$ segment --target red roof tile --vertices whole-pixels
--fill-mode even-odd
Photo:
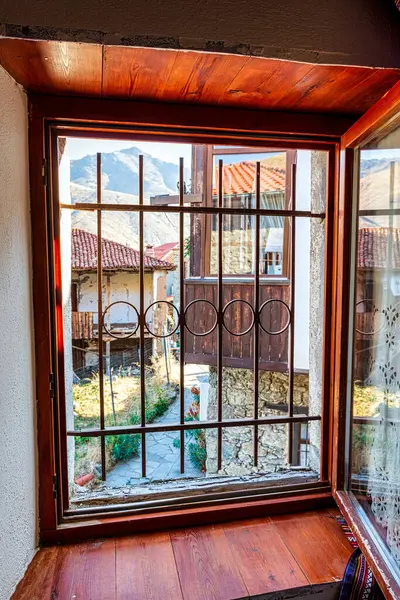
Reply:
[[[364,228],[359,230],[358,245],[358,267],[361,269],[386,269],[388,266],[388,260],[387,253],[389,241],[389,231],[392,236],[392,267],[396,269],[400,269],[400,229],[396,228],[392,229],[383,227],[378,228]]]
[[[168,242],[170,243],[165,243],[161,245],[157,246],[153,248],[155,258],[162,260],[163,259],[167,259],[167,254],[168,256],[168,261],[170,258],[169,254],[174,250],[174,249],[179,247],[179,246],[178,242]]]
[[[236,164],[225,165],[223,171],[223,194],[230,195],[250,193],[255,191],[256,179],[256,162],[244,161]],[[283,192],[285,189],[285,169],[271,166],[261,163],[260,168],[260,188],[261,192],[272,192],[276,191]],[[217,170],[216,177],[216,185],[213,191],[214,196],[217,192],[219,175]]]
[[[72,229],[72,256],[71,261],[73,270],[93,270],[97,268],[97,235],[78,229]],[[102,241],[102,263],[103,269],[115,269],[139,271],[139,251],[133,249],[129,247],[113,241],[103,238]],[[144,255],[144,267],[146,271],[163,270],[171,270],[177,268],[167,261],[163,261],[151,256]]]

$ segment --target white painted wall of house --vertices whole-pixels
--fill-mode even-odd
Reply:
[[[37,543],[37,501],[35,396],[33,339],[31,243],[30,234],[28,159],[28,129],[26,96],[22,90],[0,66],[0,307],[0,415],[0,600],[8,600],[34,554]]]
[[[295,337],[294,352],[294,369],[309,370],[309,327],[310,293],[310,218],[297,218],[295,226],[295,324],[294,333]],[[299,150],[297,156],[296,199],[296,210],[310,210],[311,194],[311,151]]]
[[[139,274],[126,271],[116,273],[110,276],[110,286],[108,295],[106,280],[107,276],[106,272],[103,276],[103,295],[102,299],[103,311],[108,304],[121,301],[128,302],[140,310]],[[97,302],[97,275],[94,273],[82,273],[79,277],[78,300],[78,312],[93,312],[97,313],[98,307]],[[132,318],[135,317],[133,310],[127,304],[118,304],[110,309],[109,313],[111,317],[112,323],[125,323],[132,322]],[[145,273],[144,280],[144,296],[145,308],[152,302],[153,294],[153,273]],[[94,323],[97,323],[97,314],[94,317]]]

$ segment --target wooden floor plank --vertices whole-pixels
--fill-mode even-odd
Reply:
[[[97,540],[79,544],[62,546],[58,550],[50,598],[54,600],[115,600],[115,539]]]
[[[229,542],[221,525],[181,530],[171,533],[171,538],[173,547],[184,600],[233,600],[239,598],[248,597],[248,592],[242,578],[235,559],[232,554]]]
[[[161,532],[121,538],[116,540],[116,600],[181,600],[182,596],[170,537],[168,533]]]
[[[86,556],[87,543],[60,546],[57,558],[53,582],[52,594],[51,599],[68,600],[83,600],[81,580]]]
[[[352,549],[335,517],[327,511],[317,512],[303,513],[299,515],[286,515],[271,518],[284,542],[309,580],[311,584],[324,583],[343,579],[344,570]]]
[[[342,580],[345,566],[352,549],[336,519],[338,510],[326,510],[179,530],[170,533],[164,532],[138,535],[124,538],[92,541],[80,544],[40,549],[13,595],[11,600],[199,600],[234,600],[278,592],[282,590]]]
[[[81,589],[82,599],[93,600],[115,600],[116,596],[116,541],[113,539],[89,541],[87,545],[85,556],[84,568],[81,574]],[[78,600],[78,595],[74,598]]]
[[[229,524],[222,526],[229,541],[231,550],[250,595],[256,595],[308,585],[309,581],[286,546],[270,519],[259,519]]]
[[[46,600],[51,598],[54,574],[58,552],[58,547],[42,548],[35,556],[30,564],[24,577],[20,582],[10,600]]]

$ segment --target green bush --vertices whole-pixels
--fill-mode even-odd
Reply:
[[[206,449],[205,434],[203,430],[193,430],[193,441],[189,443],[188,447],[190,459],[193,465],[200,469],[202,472],[206,472],[206,460],[207,456]]]
[[[198,429],[193,430],[188,430],[184,433],[190,441],[188,445],[189,457],[192,464],[203,472],[206,472],[206,457],[207,459],[205,434],[204,430]],[[199,421],[199,413],[197,410],[197,403],[195,399],[185,416],[185,422],[194,421]],[[174,439],[173,444],[174,448],[180,448],[180,437]]]
[[[140,434],[120,434],[122,435],[107,436],[106,441],[106,447],[110,448],[112,459],[117,462],[124,461],[137,455],[140,447]]]
[[[97,374],[88,382],[74,385],[74,402],[75,424],[77,428],[82,429],[93,427],[98,427],[99,395],[99,378]],[[106,458],[107,470],[109,470],[118,462],[127,460],[138,455],[140,447],[140,434],[106,435]],[[166,412],[174,398],[170,387],[158,383],[155,377],[147,377],[146,384],[145,417],[147,423],[151,423]],[[83,473],[93,467],[93,463],[97,463],[96,452],[91,451],[91,445],[94,438],[84,436],[75,438],[75,473]],[[129,397],[121,414],[124,424],[137,425],[140,421],[140,393],[136,392]],[[112,414],[106,418],[106,426],[113,425]],[[123,385],[124,381],[122,377],[115,382],[114,387],[118,389],[119,384]],[[105,394],[106,402],[110,403],[111,399]],[[92,457],[90,462],[87,456]]]

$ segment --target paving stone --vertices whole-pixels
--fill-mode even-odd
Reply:
[[[146,435],[146,445],[147,477],[141,478],[141,454],[132,459],[118,465],[107,475],[107,485],[114,488],[147,483],[153,480],[158,480],[187,477],[203,477],[204,473],[191,464],[187,457],[187,446],[190,440],[185,443],[185,474],[180,474],[180,448],[174,447],[174,440],[180,438],[179,433],[170,432],[151,433]],[[180,401],[179,396],[164,414],[154,422],[160,423],[180,423]],[[185,411],[189,406],[192,400],[190,389],[193,385],[198,385],[201,378],[206,380],[207,374],[193,374],[185,373]]]

